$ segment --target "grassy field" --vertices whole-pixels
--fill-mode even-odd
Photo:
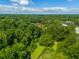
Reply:
[[[56,53],[53,49],[49,48],[50,49],[46,49],[40,56],[39,59],[67,59],[67,55],[66,57],[63,53]]]
[[[38,45],[34,52],[31,54],[31,58],[34,59],[38,59],[39,57],[45,49],[45,47],[44,46],[40,46]]]
[[[31,54],[31,58],[34,59],[38,59],[43,52],[45,50],[46,50],[44,46],[39,46],[39,44],[36,45],[38,45],[34,52]],[[55,51],[57,47],[58,42],[53,42],[55,43],[51,49],[53,49]]]
[[[52,48],[56,51],[58,42],[54,42],[54,44]]]

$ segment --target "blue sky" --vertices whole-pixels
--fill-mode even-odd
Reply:
[[[79,8],[79,0],[0,0],[0,14],[79,14],[79,10],[78,12]]]

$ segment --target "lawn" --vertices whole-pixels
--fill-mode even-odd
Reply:
[[[56,51],[58,43],[59,42],[54,42],[54,44],[52,48]]]
[[[38,45],[36,49],[35,50],[31,55],[31,58],[34,59],[38,59],[45,49],[45,47],[43,46],[39,46],[41,45],[37,44]],[[58,42],[54,42],[55,44],[52,48],[52,49],[56,50]]]
[[[38,45],[34,52],[31,54],[31,58],[34,59],[38,59],[41,54],[42,54],[45,49],[45,47],[44,46],[40,46]]]

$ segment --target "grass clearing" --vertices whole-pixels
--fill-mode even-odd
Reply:
[[[37,47],[33,53],[31,54],[31,58],[34,59],[38,59],[45,49],[47,47],[41,46],[37,43]],[[56,52],[58,42],[54,42],[54,44],[52,48],[53,50],[54,48],[53,54],[55,54],[55,50]],[[45,59],[46,58],[48,57],[46,55],[45,58],[44,57],[44,56],[42,57]],[[47,55],[50,57],[52,55],[46,54]],[[52,52],[52,51],[51,50],[51,52]]]
[[[56,51],[58,43],[59,42],[54,42],[54,44],[52,48]]]
[[[34,52],[31,54],[31,58],[34,59],[38,59],[38,58],[42,53],[45,49],[45,47],[44,46],[40,46],[38,45]]]

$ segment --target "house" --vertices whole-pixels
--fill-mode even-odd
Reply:
[[[68,25],[63,23],[62,26],[63,26],[67,27]]]
[[[65,22],[61,25],[66,27],[72,24],[74,24],[74,23],[70,21],[67,21]],[[79,27],[76,27],[75,30],[76,34],[79,34]]]
[[[64,21],[62,25],[64,26],[67,26],[73,24],[75,24],[71,21],[66,21],[65,22]]]

